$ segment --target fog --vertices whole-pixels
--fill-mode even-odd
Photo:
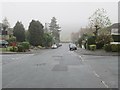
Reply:
[[[18,20],[22,22],[23,23],[25,28],[28,29],[29,24],[32,19],[39,20],[43,25],[46,23],[50,23],[51,19],[51,18],[55,16],[59,25],[60,25],[62,31],[61,32],[61,41],[70,40],[70,36],[71,32],[75,32],[80,30],[81,27],[86,27],[88,24],[88,20],[89,16],[91,16],[96,9],[100,8],[104,8],[107,12],[107,14],[112,22],[113,23],[118,22],[118,3],[116,2],[3,2],[2,5],[2,19],[5,17],[7,17],[11,27],[13,27]]]

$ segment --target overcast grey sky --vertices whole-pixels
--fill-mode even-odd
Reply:
[[[61,33],[61,39],[63,40],[70,39],[70,33],[78,31],[81,27],[86,27],[84,26],[88,25],[88,20],[89,16],[91,16],[95,10],[99,8],[103,8],[107,11],[107,15],[108,15],[112,22],[113,23],[118,22],[118,3],[116,2],[6,2],[2,3],[2,18],[7,17],[9,22],[12,28],[18,20],[22,22],[27,30],[29,23],[32,19],[39,20],[44,26],[44,23],[48,23],[50,22],[52,17],[54,16],[57,18],[58,22],[61,27],[62,32]]]

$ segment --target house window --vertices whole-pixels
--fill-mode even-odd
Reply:
[[[118,32],[118,28],[115,28],[111,30],[111,34],[114,35],[118,35],[119,33]]]

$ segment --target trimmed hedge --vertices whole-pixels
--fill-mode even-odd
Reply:
[[[87,43],[85,44],[87,44],[86,48],[90,50],[89,44],[90,45],[95,45],[96,44],[95,40],[96,40],[95,36],[91,36],[87,39]]]
[[[113,52],[120,52],[120,44],[111,44],[112,53]]]
[[[112,51],[111,46],[111,44],[108,44],[104,45],[104,49],[107,53],[108,52]]]
[[[90,50],[95,51],[96,49],[96,45],[89,45],[90,49]]]
[[[120,44],[108,44],[104,45],[104,50],[108,52],[112,51],[113,52],[120,52]]]

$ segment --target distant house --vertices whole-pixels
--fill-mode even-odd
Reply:
[[[49,25],[51,25],[49,23],[45,23],[44,32],[45,33],[50,33],[50,29]]]
[[[116,23],[112,25],[111,28],[111,34],[114,35],[119,35],[120,33],[120,29],[119,31],[120,25],[120,23]]]
[[[3,31],[2,24],[2,23],[0,23],[0,36],[2,33],[2,29]]]
[[[10,37],[10,35],[13,35],[13,29],[12,28],[8,28],[5,30],[3,30],[2,23],[0,23],[0,40],[8,40]]]
[[[111,28],[111,34],[113,38],[114,42],[111,42],[111,44],[116,44],[120,43],[120,23],[116,23],[112,25]]]

